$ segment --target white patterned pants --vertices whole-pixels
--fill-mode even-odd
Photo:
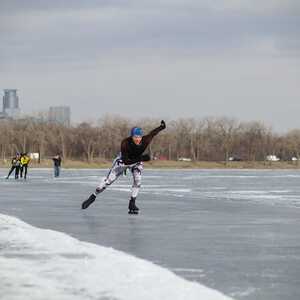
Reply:
[[[126,165],[121,161],[120,157],[118,157],[114,160],[113,164],[106,177],[102,178],[102,180],[97,188],[95,193],[96,195],[102,192],[122,175],[129,169],[133,177],[133,181],[131,195],[133,198],[137,198],[141,185],[141,175],[143,168],[143,163],[141,162],[136,163],[132,165]]]

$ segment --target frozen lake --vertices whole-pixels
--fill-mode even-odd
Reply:
[[[169,269],[178,275],[192,281],[197,281],[236,299],[267,300],[300,300],[300,171],[286,170],[279,171],[261,170],[144,170],[143,185],[137,203],[141,210],[140,215],[128,215],[127,210],[131,180],[130,175],[124,177],[99,196],[94,204],[84,211],[80,209],[81,202],[93,191],[101,177],[106,174],[107,170],[63,170],[61,178],[53,179],[52,170],[29,170],[29,179],[25,181],[12,179],[4,180],[7,170],[1,169],[0,213],[14,216],[34,226],[61,231],[83,241],[89,242],[123,251],[155,263]]]

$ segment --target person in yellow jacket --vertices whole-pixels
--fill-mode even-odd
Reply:
[[[25,180],[27,176],[27,172],[29,161],[30,163],[30,157],[26,154],[28,153],[22,153],[20,161],[21,162],[20,175],[21,179],[23,176],[23,170],[24,172],[24,178]]]

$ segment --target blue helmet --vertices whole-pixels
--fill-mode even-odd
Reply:
[[[141,128],[137,127],[133,127],[131,130],[131,136],[142,136],[143,134],[143,132]]]

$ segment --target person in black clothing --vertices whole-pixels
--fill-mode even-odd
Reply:
[[[59,154],[55,155],[57,156],[54,156],[52,160],[53,160],[54,166],[54,177],[59,177],[60,173],[61,162],[61,158]]]
[[[121,175],[126,172],[128,168],[131,172],[133,177],[133,181],[131,197],[128,208],[130,213],[138,214],[139,209],[135,203],[141,184],[141,175],[143,168],[143,162],[151,160],[149,154],[143,154],[146,149],[151,142],[154,137],[162,130],[166,128],[166,123],[162,119],[161,125],[153,130],[147,135],[143,136],[143,132],[141,128],[137,127],[132,128],[131,132],[131,136],[124,139],[121,144],[121,153],[117,156],[113,162],[113,164],[106,177],[102,179],[101,183],[96,189],[95,193],[91,194],[89,198],[82,203],[82,209],[86,209],[89,205],[95,201],[97,195],[102,192],[110,185]]]
[[[15,179],[18,179],[19,175],[20,167],[20,158],[21,158],[19,153],[17,153],[15,157],[12,158],[11,164],[11,168],[6,178],[7,179],[9,179],[9,177],[15,169]]]

